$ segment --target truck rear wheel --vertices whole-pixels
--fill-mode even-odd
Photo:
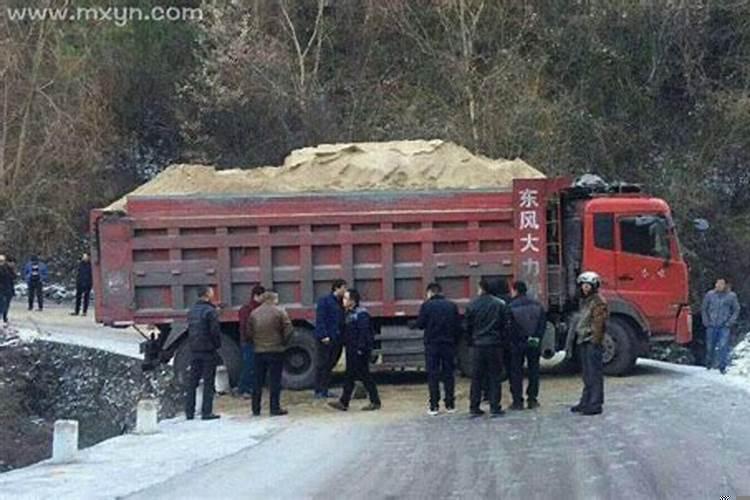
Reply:
[[[310,331],[305,329],[295,329],[285,353],[282,379],[282,383],[285,388],[297,390],[310,388],[314,386],[317,368],[318,350],[317,342]]]
[[[604,364],[604,373],[608,375],[615,375],[619,376],[628,374],[634,367],[637,359],[636,340],[636,333],[631,325],[625,320],[617,317],[613,317],[608,321],[607,330],[603,344],[604,350],[603,360]]]
[[[226,367],[231,387],[236,387],[239,383],[242,366],[242,360],[240,348],[236,342],[226,334],[222,334],[222,345],[218,352],[222,360],[222,364]],[[188,382],[187,375],[190,367],[191,357],[189,346],[187,341],[183,341],[180,345],[175,354],[173,365],[176,377],[180,384],[184,385]]]

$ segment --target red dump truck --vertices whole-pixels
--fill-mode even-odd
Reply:
[[[377,325],[376,365],[392,369],[421,369],[424,365],[422,332],[409,330],[406,323],[417,315],[428,282],[440,282],[447,296],[463,307],[475,295],[480,278],[523,279],[549,312],[549,326],[542,344],[544,358],[560,359],[568,332],[577,315],[576,277],[582,270],[594,270],[603,277],[603,292],[609,301],[611,316],[605,346],[605,371],[610,374],[626,374],[653,341],[691,341],[691,313],[688,301],[688,275],[667,202],[645,195],[633,186],[576,186],[567,179],[515,179],[510,189],[449,191],[401,191],[183,196],[130,196],[123,211],[93,210],[91,219],[97,321],[112,326],[154,324],[161,333],[151,341],[164,362],[174,354],[176,367],[184,367],[187,360],[184,339],[186,311],[195,300],[199,285],[213,285],[222,304],[220,319],[225,339],[221,354],[233,385],[239,377],[238,308],[248,301],[251,288],[258,282],[277,291],[296,328],[286,355],[283,380],[288,388],[303,388],[313,385],[316,359],[313,332],[316,299],[329,292],[330,281],[341,276],[359,289]],[[461,346],[459,363],[466,370],[466,348]]]

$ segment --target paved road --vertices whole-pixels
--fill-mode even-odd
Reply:
[[[750,396],[747,391],[718,383],[718,376],[686,375],[659,368],[641,367],[640,376],[609,383],[605,415],[594,417],[573,416],[561,402],[549,403],[537,412],[514,413],[503,419],[471,419],[465,414],[430,417],[415,414],[385,419],[353,413],[338,415],[335,425],[328,420],[297,420],[259,444],[134,495],[130,498],[178,498],[487,498],[638,499],[645,498],[706,499],[750,494],[750,419],[747,412]]]

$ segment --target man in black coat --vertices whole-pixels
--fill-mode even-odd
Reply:
[[[512,326],[511,331],[511,357],[510,374],[511,390],[513,398],[512,410],[524,410],[523,387],[523,370],[524,362],[527,362],[528,372],[527,403],[530,410],[538,407],[540,350],[541,340],[544,334],[546,326],[545,310],[539,302],[526,296],[528,288],[524,281],[517,281],[513,284],[512,293],[512,299],[510,305]]]
[[[437,283],[431,283],[427,286],[426,293],[427,299],[420,308],[418,319],[409,326],[424,330],[425,358],[429,389],[429,407],[428,414],[434,416],[439,414],[440,388],[440,383],[442,380],[444,391],[444,402],[447,412],[451,413],[455,411],[455,375],[456,341],[461,332],[461,323],[459,310],[456,304],[446,299],[442,294],[442,287]]]
[[[84,252],[79,262],[76,281],[75,311],[70,315],[78,315],[81,311],[81,305],[82,307],[82,315],[86,317],[89,304],[91,290],[93,285],[92,274],[92,268],[89,255]]]
[[[5,255],[0,255],[0,316],[2,316],[2,320],[6,325],[8,322],[8,312],[12,298],[15,294],[15,283],[16,275],[15,270],[11,264],[6,259]]]
[[[480,416],[485,413],[480,408],[482,396],[482,385],[486,378],[488,382],[488,394],[490,402],[490,409],[492,416],[500,416],[504,414],[500,404],[501,394],[500,382],[502,369],[503,347],[509,312],[505,302],[491,293],[491,286],[486,279],[482,279],[479,284],[479,296],[473,300],[466,309],[465,316],[467,331],[472,346],[472,377],[470,393],[470,412],[472,416]]]
[[[186,418],[191,421],[194,417],[196,392],[200,381],[203,378],[202,420],[210,420],[221,418],[213,413],[213,400],[215,388],[215,381],[216,367],[222,361],[217,352],[221,345],[221,330],[217,308],[212,302],[214,295],[213,287],[203,286],[198,289],[199,300],[190,310],[188,314],[188,336],[187,340],[192,356],[186,392],[186,405],[185,410]]]

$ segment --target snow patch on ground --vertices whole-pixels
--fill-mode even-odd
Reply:
[[[111,439],[79,452],[79,458],[75,463],[62,465],[53,464],[48,460],[32,466],[3,474],[0,478],[0,490],[3,498],[34,499],[40,498],[71,499],[89,499],[120,498],[164,482],[171,478],[258,444],[271,435],[277,424],[262,420],[249,421],[247,417],[225,417],[217,421],[186,421],[183,417],[159,422],[159,434],[147,435],[128,434]],[[288,419],[280,418],[279,424]]]
[[[732,352],[732,359],[731,364],[728,370],[729,374],[746,378],[750,384],[750,332],[746,334],[744,339],[736,345]]]

